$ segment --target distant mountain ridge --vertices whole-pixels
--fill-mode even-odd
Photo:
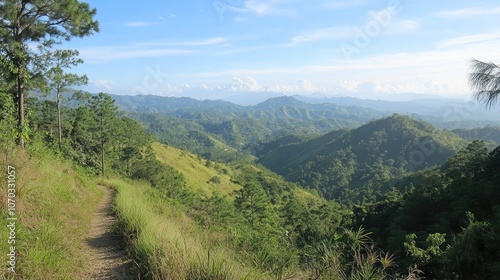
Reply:
[[[152,133],[157,135],[164,142],[183,147],[204,155],[211,153],[208,149],[214,146],[222,147],[214,142],[222,142],[240,151],[251,151],[257,143],[266,142],[291,134],[303,136],[317,136],[342,127],[356,127],[374,119],[382,117],[384,113],[371,109],[353,106],[343,106],[332,104],[309,104],[287,96],[273,98],[254,106],[239,106],[226,101],[217,101],[207,100],[201,101],[189,98],[182,98],[147,96],[113,96],[119,108],[130,116],[146,124]],[[187,139],[190,134],[204,140],[196,144],[192,139]]]
[[[351,97],[333,97],[315,98],[298,95],[290,96],[281,96],[269,98],[255,105],[248,106],[238,105],[229,101],[219,100],[199,100],[187,97],[168,97],[149,95],[126,96],[122,95],[112,95],[119,107],[124,110],[138,112],[154,112],[171,114],[179,111],[209,109],[217,109],[234,113],[269,109],[275,106],[289,106],[315,108],[329,104],[342,107],[346,107],[376,111],[383,114],[388,115],[395,113],[412,115],[416,114],[423,119],[441,127],[452,128],[473,128],[478,126],[493,125],[500,123],[500,108],[494,108],[487,110],[482,104],[472,101],[467,101],[435,97],[426,99],[418,99],[407,101],[393,101],[362,99]]]
[[[424,105],[421,100],[414,103],[365,100],[351,98],[331,98],[302,101],[296,96],[283,96],[272,98],[253,106],[243,106],[220,100],[200,100],[184,97],[164,97],[147,95],[129,96],[114,95],[116,103],[123,112],[145,124],[154,135],[161,141],[196,153],[212,159],[221,159],[234,158],[235,154],[230,157],[226,151],[259,153],[263,147],[260,143],[273,141],[291,135],[300,139],[310,139],[341,128],[352,128],[360,126],[376,119],[391,115],[392,111],[382,111],[367,107],[386,108],[384,104],[388,104],[399,111],[403,111],[411,105],[419,110],[427,106],[439,111],[439,107],[444,101],[436,99],[434,104]],[[412,115],[412,118],[427,121],[441,128],[464,128],[479,127],[488,124],[494,125],[500,123],[495,121],[475,121],[467,119],[469,112],[459,109],[444,113],[449,115],[449,120],[458,119],[454,122],[446,122],[446,118],[432,116]],[[342,105],[331,103],[335,101],[341,101]],[[466,118],[460,120],[460,114]],[[354,105],[359,103],[366,107]],[[458,117],[453,112],[459,113]]]
[[[444,123],[461,122],[465,124],[470,120],[489,121],[495,122],[500,120],[500,108],[491,108],[491,110],[486,109],[483,104],[473,101],[465,101],[457,99],[441,98],[437,97],[424,99],[418,99],[406,101],[392,101],[380,100],[360,99],[352,97],[339,97],[313,98],[297,95],[293,97],[304,102],[315,104],[330,103],[346,106],[357,106],[403,114],[416,114],[433,123],[442,127]]]

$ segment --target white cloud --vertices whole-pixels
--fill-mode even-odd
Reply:
[[[419,22],[415,20],[399,20],[401,21],[396,21],[388,26],[387,29],[386,33],[389,34],[393,34],[404,33],[415,30],[420,28],[420,22]]]
[[[223,43],[228,41],[226,38],[222,37],[214,37],[216,38],[211,38],[204,40],[192,42],[186,42],[182,43],[182,45],[191,46],[198,46],[213,45]]]
[[[500,7],[496,7],[494,8],[468,8],[456,10],[441,11],[431,14],[437,17],[451,19],[469,17],[473,17],[489,15],[500,15]]]
[[[482,42],[493,40],[496,40],[500,39],[500,33],[491,33],[487,34],[480,34],[464,36],[454,38],[442,41],[438,43],[438,47],[450,47],[464,45]]]
[[[259,16],[285,15],[292,16],[297,14],[296,12],[289,9],[280,8],[276,7],[280,4],[287,4],[287,1],[269,0],[265,1],[259,0],[247,0],[244,4],[244,8],[239,8],[235,6],[231,7],[234,11],[245,12],[249,12]]]
[[[262,91],[263,87],[252,77],[248,77],[244,80],[241,79],[237,77],[233,77],[232,82],[233,83],[229,86],[229,90],[233,92],[255,92]]]
[[[342,81],[336,82],[330,90],[332,92],[347,94],[350,93],[359,96],[367,97],[373,94],[391,94],[406,93],[429,94],[444,94],[451,95],[464,92],[464,89],[459,86],[456,86],[441,82],[430,80],[419,82],[411,82],[403,83],[396,81],[383,82],[379,81]]]
[[[302,80],[297,81],[297,84],[300,89],[305,92],[311,93],[319,90],[319,88],[313,84],[310,80],[300,79]]]
[[[189,76],[202,81],[213,81],[213,84],[220,84],[229,77],[240,77],[250,75],[259,81],[260,85],[268,91],[284,93],[299,93],[301,90],[296,81],[305,76],[314,77],[314,86],[318,87],[318,92],[333,93],[352,92],[358,94],[361,88],[375,92],[386,93],[399,93],[403,92],[424,93],[431,93],[458,98],[471,96],[471,90],[468,84],[469,65],[471,58],[487,61],[493,61],[500,62],[500,39],[493,35],[479,35],[470,37],[466,36],[451,39],[440,42],[441,45],[450,47],[411,52],[401,52],[370,56],[366,55],[355,57],[348,61],[339,56],[331,56],[323,63],[289,67],[273,67],[239,68],[216,72],[205,72]]]
[[[271,13],[271,12],[273,9],[270,5],[266,3],[262,3],[257,1],[248,1],[246,2],[245,3],[245,7],[249,10],[259,15],[265,15]]]
[[[181,87],[176,86],[169,84],[165,87],[166,93],[171,94],[181,93],[185,90]]]
[[[296,82],[296,84],[276,84],[266,87],[266,91],[287,94],[301,94],[319,92],[324,92],[325,90],[324,88],[320,88],[315,85],[309,80],[303,79],[301,79]]]
[[[134,22],[130,22],[126,23],[127,26],[132,27],[143,27],[155,25],[157,23],[151,22],[135,21]]]
[[[358,86],[358,82],[354,81],[339,81],[336,85],[335,90],[341,92],[345,91],[349,92],[352,92],[356,90]]]
[[[281,93],[286,94],[292,94],[299,93],[300,91],[300,89],[298,85],[290,85],[276,84],[266,88],[266,91],[271,92]]]
[[[90,80],[89,83],[99,88],[100,88],[104,89],[109,90],[113,88],[113,81],[109,80]]]
[[[200,39],[202,40],[192,41],[163,41],[143,42],[139,42],[134,44],[134,46],[141,46],[139,47],[152,46],[202,46],[215,45],[225,43],[229,41],[227,38],[223,37],[212,37],[214,38]]]
[[[207,90],[214,90],[214,88],[204,83],[203,83],[201,84],[200,85],[200,89]]]
[[[418,29],[420,26],[420,22],[413,20],[401,20],[395,21],[394,18],[395,17],[394,13],[387,9],[376,12],[370,12],[370,18],[364,25],[356,26],[337,26],[313,30],[300,35],[296,36],[291,39],[291,45],[298,44],[306,42],[322,40],[347,39],[355,38],[357,35],[362,34],[368,36],[367,33],[371,34],[369,37],[379,36],[383,33],[388,34],[394,34],[403,33]],[[384,21],[383,21],[379,18],[384,18]]]
[[[338,0],[334,1],[328,1],[322,5],[322,8],[335,9],[344,9],[356,7],[364,5],[368,1],[364,0]]]
[[[308,32],[304,34],[296,36],[291,39],[291,44],[297,44],[312,41],[322,40],[329,39],[333,39],[348,38],[354,35],[356,30],[354,27],[342,26],[336,26],[334,27],[324,28]]]
[[[196,53],[197,52],[192,50],[174,49],[140,49],[129,47],[96,47],[94,48],[89,48],[81,49],[80,52],[81,57],[86,61],[91,62],[99,62],[116,60],[125,59],[137,58],[154,57],[164,56],[183,55],[187,55]]]

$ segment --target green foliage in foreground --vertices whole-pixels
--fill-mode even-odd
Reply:
[[[250,267],[241,265],[232,251],[226,247],[227,241],[225,236],[211,232],[204,231],[174,203],[165,199],[161,193],[145,184],[131,184],[118,180],[100,182],[114,188],[117,192],[115,206],[119,219],[118,228],[126,238],[129,249],[139,267],[141,274],[141,278],[148,279],[270,279],[267,275]]]
[[[441,167],[419,172],[401,182],[399,188],[406,187],[410,191],[402,195],[389,196],[375,204],[359,206],[356,210],[357,222],[375,233],[374,238],[382,247],[392,251],[407,252],[403,264],[414,263],[426,273],[426,277],[433,277],[437,279],[496,279],[500,271],[500,195],[500,146],[488,153],[483,141],[474,141],[451,158]]]
[[[152,188],[144,184],[134,186],[118,181],[107,181],[103,183],[116,187],[118,191],[116,206],[120,219],[120,226],[128,241],[129,247],[140,266],[144,277],[154,279],[268,279],[363,279],[369,275],[375,279],[403,279],[398,270],[394,258],[375,247],[367,232],[361,228],[357,230],[344,229],[341,225],[349,212],[333,202],[329,202],[311,195],[304,195],[294,184],[288,183],[266,169],[247,164],[234,164],[227,167],[226,174],[232,174],[232,181],[241,187],[227,197],[213,189],[211,194],[187,185],[186,176],[196,176],[196,174],[182,173],[171,167],[167,166],[160,170],[161,175],[153,175],[155,179]],[[165,157],[163,149],[173,149],[156,145],[156,150]],[[175,157],[176,162],[190,159],[190,157]],[[207,164],[206,168],[221,168],[214,164]],[[417,277],[419,270],[412,270],[411,275]]]

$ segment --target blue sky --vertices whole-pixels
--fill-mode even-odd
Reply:
[[[500,3],[496,1],[427,1],[405,0],[376,1],[364,0],[245,0],[119,1],[86,1],[96,9],[101,31],[93,36],[73,40],[60,46],[64,48],[78,49],[85,63],[70,71],[87,75],[90,81],[86,89],[94,92],[101,91],[114,94],[151,94],[169,96],[189,96],[202,99],[215,99],[243,93],[250,94],[268,91],[286,94],[320,95],[344,95],[375,99],[401,93],[431,94],[464,99],[472,95],[466,81],[471,58],[500,63]]]

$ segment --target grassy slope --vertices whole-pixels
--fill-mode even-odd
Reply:
[[[85,239],[95,206],[102,199],[102,194],[88,177],[72,169],[71,165],[53,156],[42,148],[36,149],[29,154],[25,151],[16,149],[8,153],[0,159],[3,174],[6,174],[7,164],[16,167],[17,192],[16,199],[16,212],[18,219],[16,227],[16,240],[17,262],[16,266],[17,278],[26,279],[76,279],[85,267],[88,256],[85,252]],[[7,211],[7,192],[4,180],[0,192],[1,219],[6,225]],[[3,237],[0,247],[2,265],[5,269],[8,248],[7,239]],[[4,237],[9,236],[9,229],[5,226],[0,226],[0,235]],[[12,274],[5,274],[3,269],[1,278],[10,278]]]
[[[230,248],[229,236],[221,232],[210,231],[200,228],[196,222],[185,214],[177,202],[165,200],[161,197],[160,193],[145,183],[117,180],[108,180],[99,183],[115,188],[117,192],[115,207],[119,216],[120,230],[129,238],[128,243],[129,248],[139,265],[143,275],[148,279],[267,279],[271,276],[251,266],[246,266],[239,261],[243,257]],[[207,166],[206,161],[190,153],[154,142],[153,147],[157,153],[158,159],[180,172],[185,176],[187,188],[209,198],[215,191],[230,198],[233,191],[242,187],[236,183],[231,182],[231,176],[236,175],[239,171],[228,165],[212,162]],[[321,198],[296,187],[293,191],[298,199],[305,204],[319,202]],[[207,183],[214,176],[220,176],[220,184]]]
[[[197,226],[195,222],[181,211],[175,203],[169,203],[159,197],[159,193],[146,184],[140,183],[128,183],[121,180],[108,180],[100,183],[116,189],[117,193],[115,207],[119,218],[120,228],[128,238],[128,245],[138,264],[142,274],[147,279],[267,279],[268,277],[251,268],[245,267],[237,261],[236,254],[225,246],[226,242],[225,235],[207,232]]]
[[[16,167],[16,213],[18,217],[16,232],[17,272],[16,278],[27,279],[76,279],[84,273],[89,256],[87,251],[85,238],[95,208],[102,198],[102,193],[95,187],[96,183],[80,171],[75,171],[71,165],[63,160],[52,155],[46,148],[34,147],[29,154],[23,150],[15,149],[0,158],[5,175],[7,164]],[[178,279],[200,275],[225,275],[232,279],[264,279],[268,276],[252,268],[245,267],[237,261],[236,253],[224,246],[227,237],[220,233],[208,233],[201,229],[174,204],[170,205],[161,200],[149,186],[140,183],[128,184],[120,180],[104,182],[117,189],[116,208],[121,218],[121,224],[125,223],[127,233],[134,237],[133,245],[142,267],[147,267],[150,278],[174,277]],[[161,160],[184,174],[189,188],[205,196],[210,196],[215,192],[231,197],[231,193],[242,187],[230,181],[236,171],[227,165],[210,162],[207,167],[207,161],[192,154],[156,143],[153,145]],[[3,182],[0,194],[1,219],[7,223],[7,187]],[[297,188],[294,192],[303,202],[317,200],[316,196]],[[0,244],[1,260],[5,265],[9,248],[5,238]],[[0,229],[0,236],[8,236],[10,230],[3,225]],[[214,176],[220,177],[220,183],[216,184],[207,182]],[[0,279],[13,277],[3,269]]]
[[[191,153],[169,146],[158,143],[153,143],[152,146],[157,154],[157,158],[162,162],[174,168],[185,176],[186,182],[186,186],[195,192],[199,192],[203,195],[210,197],[214,191],[231,199],[231,194],[242,187],[238,184],[232,182],[231,178],[237,171],[230,166],[220,163],[211,162],[207,167],[207,161]],[[309,202],[318,202],[321,200],[319,197],[299,188],[294,188],[293,191],[297,198],[306,204]],[[218,176],[222,180],[220,184],[207,183],[213,176]],[[257,167],[252,167],[258,172]]]
[[[207,161],[197,156],[170,146],[163,145],[159,143],[153,143],[153,147],[157,154],[157,158],[163,163],[172,167],[183,174],[185,177],[187,187],[194,191],[199,192],[206,196],[210,197],[213,192],[217,192],[223,195],[227,195],[242,187],[230,181],[233,172],[230,167],[223,164],[210,162],[207,167]],[[209,180],[215,176],[219,176],[221,183],[217,184],[209,183]]]

